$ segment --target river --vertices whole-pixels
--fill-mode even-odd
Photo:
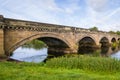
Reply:
[[[29,62],[33,62],[37,63],[46,61],[46,60],[49,56],[47,52],[48,51],[47,48],[43,48],[39,50],[38,50],[31,48],[20,47],[14,51],[12,55],[11,57],[10,55],[10,58],[15,60]],[[97,56],[108,57],[110,57],[120,59],[120,50],[116,49],[117,48],[105,47],[107,48],[103,48],[98,50],[93,50],[95,51],[92,50],[91,54],[95,55],[95,57],[97,53]],[[85,51],[87,51],[86,49]],[[90,53],[90,50],[89,51]]]

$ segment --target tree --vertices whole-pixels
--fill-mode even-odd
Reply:
[[[117,33],[113,31],[109,31],[109,33],[114,34],[115,34]]]
[[[98,31],[98,28],[94,26],[95,27],[89,28],[91,31]]]
[[[109,33],[114,34],[120,35],[120,31],[115,31],[117,32],[111,31],[109,31]]]
[[[120,31],[116,31],[116,34],[120,35]]]

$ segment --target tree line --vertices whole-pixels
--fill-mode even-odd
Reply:
[[[92,30],[90,31],[99,31],[98,27],[95,26],[88,29]],[[114,34],[120,35],[120,31],[109,31],[109,33]]]

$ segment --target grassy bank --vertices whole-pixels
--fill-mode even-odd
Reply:
[[[120,61],[116,59],[109,58],[97,57],[83,56],[76,56],[74,57],[67,57],[55,58],[48,61],[47,60],[46,66],[48,66],[52,68],[59,68],[74,69],[80,69],[88,71],[101,72],[113,73],[113,72],[115,73],[119,71],[120,73]]]
[[[108,58],[102,58],[90,57],[92,58],[85,56],[78,56],[76,57],[67,57],[55,58],[48,61],[47,62],[46,64],[39,63],[37,64],[33,63],[29,63],[7,62],[0,62],[0,80],[120,80],[119,73],[120,75],[120,62],[118,60],[112,59],[112,60]]]

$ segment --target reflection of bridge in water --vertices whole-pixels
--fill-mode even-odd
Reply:
[[[101,48],[101,56],[109,56],[113,54],[116,54],[120,49],[117,47],[105,47]]]
[[[42,23],[27,21],[13,19],[5,18],[2,16],[0,16],[0,50],[0,54],[5,54],[10,55],[14,50],[22,45],[28,41],[35,39],[37,39],[41,40],[47,44],[48,46],[48,53],[78,53],[80,48],[80,47],[87,46],[88,48],[93,47],[99,47],[107,45],[112,43],[113,42],[120,40],[120,36],[114,34],[106,33],[108,32],[96,31],[92,31],[88,29],[84,29],[80,28],[72,27],[67,26],[59,25],[52,24]]]

